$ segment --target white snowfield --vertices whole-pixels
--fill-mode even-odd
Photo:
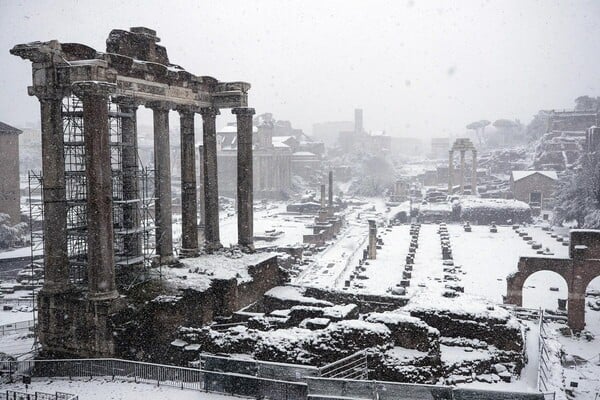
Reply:
[[[31,384],[27,390],[29,394],[36,391],[48,393],[63,392],[78,395],[80,400],[162,400],[166,399],[181,400],[218,400],[243,399],[244,397],[224,395],[177,388],[165,386],[159,386],[143,383],[133,383],[129,381],[114,381],[95,378],[90,380],[43,380],[33,379]],[[17,384],[9,384],[2,386],[2,390],[12,390],[25,392],[26,388],[21,382]]]

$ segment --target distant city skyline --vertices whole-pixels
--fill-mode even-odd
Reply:
[[[184,1],[169,5],[163,2],[143,1],[120,2],[109,0],[101,3],[85,0],[19,2],[0,0],[0,61],[4,71],[0,79],[0,120],[16,126],[38,125],[39,107],[37,100],[28,96],[26,89],[31,83],[31,65],[7,53],[13,45],[32,41],[57,39],[62,42],[81,42],[104,52],[106,38],[111,29],[145,26],[156,30],[169,54],[170,61],[197,75],[209,75],[225,81],[240,80],[251,82],[250,105],[259,113],[272,112],[277,119],[290,120],[294,126],[312,134],[312,124],[328,121],[352,121],[355,107],[364,109],[364,125],[367,130],[385,130],[389,135],[419,137],[426,141],[432,137],[464,134],[466,124],[479,119],[518,119],[526,125],[539,109],[572,108],[574,99],[581,95],[600,96],[600,71],[597,67],[600,56],[599,1],[462,1],[457,3],[426,1],[323,2],[233,1],[206,2]],[[225,109],[218,120],[220,127],[235,119]],[[150,124],[150,110],[140,110],[140,124]],[[179,123],[174,112],[171,116],[172,127]]]

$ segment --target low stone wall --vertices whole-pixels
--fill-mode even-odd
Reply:
[[[115,324],[118,328],[115,336],[117,344],[115,356],[139,360],[184,365],[198,355],[195,351],[182,351],[170,344],[177,336],[177,331],[180,326],[193,327],[200,327],[212,321],[217,317],[229,317],[236,311],[261,299],[264,293],[271,288],[281,284],[286,274],[278,268],[277,257],[272,257],[256,265],[248,268],[252,280],[238,284],[236,279],[214,280],[209,288],[202,291],[187,289],[166,296],[159,288],[152,299],[138,298],[136,302],[131,302],[128,308],[115,317]],[[141,287],[138,291],[145,291]]]
[[[116,346],[113,332],[116,327],[112,316],[125,308],[125,301],[119,298],[114,300],[98,301],[89,301],[84,291],[74,290],[61,293],[48,293],[42,290],[38,295],[38,333],[40,341],[43,345],[41,354],[41,358],[70,357],[74,355],[78,357],[110,357],[114,355]]]
[[[408,303],[408,298],[397,296],[387,296],[351,293],[307,287],[305,292],[305,296],[313,297],[317,299],[327,301],[336,304],[356,304],[361,314],[372,312],[378,312],[394,310],[404,306]]]

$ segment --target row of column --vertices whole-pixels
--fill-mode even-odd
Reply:
[[[471,150],[472,154],[472,165],[471,188],[471,192],[473,195],[477,194],[477,150]],[[448,195],[452,194],[453,187],[454,155],[454,150],[449,150],[448,178]],[[465,156],[466,150],[460,150],[460,174],[459,178],[460,182],[460,193],[464,195],[464,190],[465,184],[464,180],[465,168]]]
[[[99,82],[82,82],[73,86],[73,91],[82,100],[83,108],[88,230],[88,286],[90,298],[96,300],[117,298],[114,268],[112,186],[108,105],[109,96],[114,93],[114,84]],[[42,124],[42,154],[44,210],[45,290],[49,292],[61,292],[69,289],[69,265],[67,243],[67,210],[64,166],[64,140],[61,108],[65,94],[48,90],[39,96]],[[146,105],[153,110],[154,131],[156,250],[162,265],[173,263],[172,205],[170,163],[169,118],[170,104],[163,102],[153,102]],[[122,120],[123,217],[126,233],[124,247],[129,256],[142,255],[139,206],[134,201],[139,201],[136,115],[137,105],[129,98],[118,98]],[[187,107],[179,108],[181,133],[182,239],[181,256],[196,256],[199,250],[198,237],[195,162],[195,148],[194,109]],[[245,107],[232,109],[238,121],[238,243],[251,251],[253,245],[252,168],[252,117],[254,109]],[[202,168],[204,181],[202,186],[205,206],[203,218],[207,251],[220,248],[215,116],[220,112],[214,108],[202,108],[203,125]]]

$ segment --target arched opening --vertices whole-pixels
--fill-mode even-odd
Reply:
[[[588,285],[586,289],[586,297],[585,318],[586,324],[585,329],[590,331],[596,336],[600,335],[600,276],[596,276]]]
[[[562,276],[555,272],[542,270],[535,272],[526,279],[523,285],[523,307],[530,308],[539,308],[556,310],[558,307],[558,299],[568,299],[568,288],[567,283]]]

